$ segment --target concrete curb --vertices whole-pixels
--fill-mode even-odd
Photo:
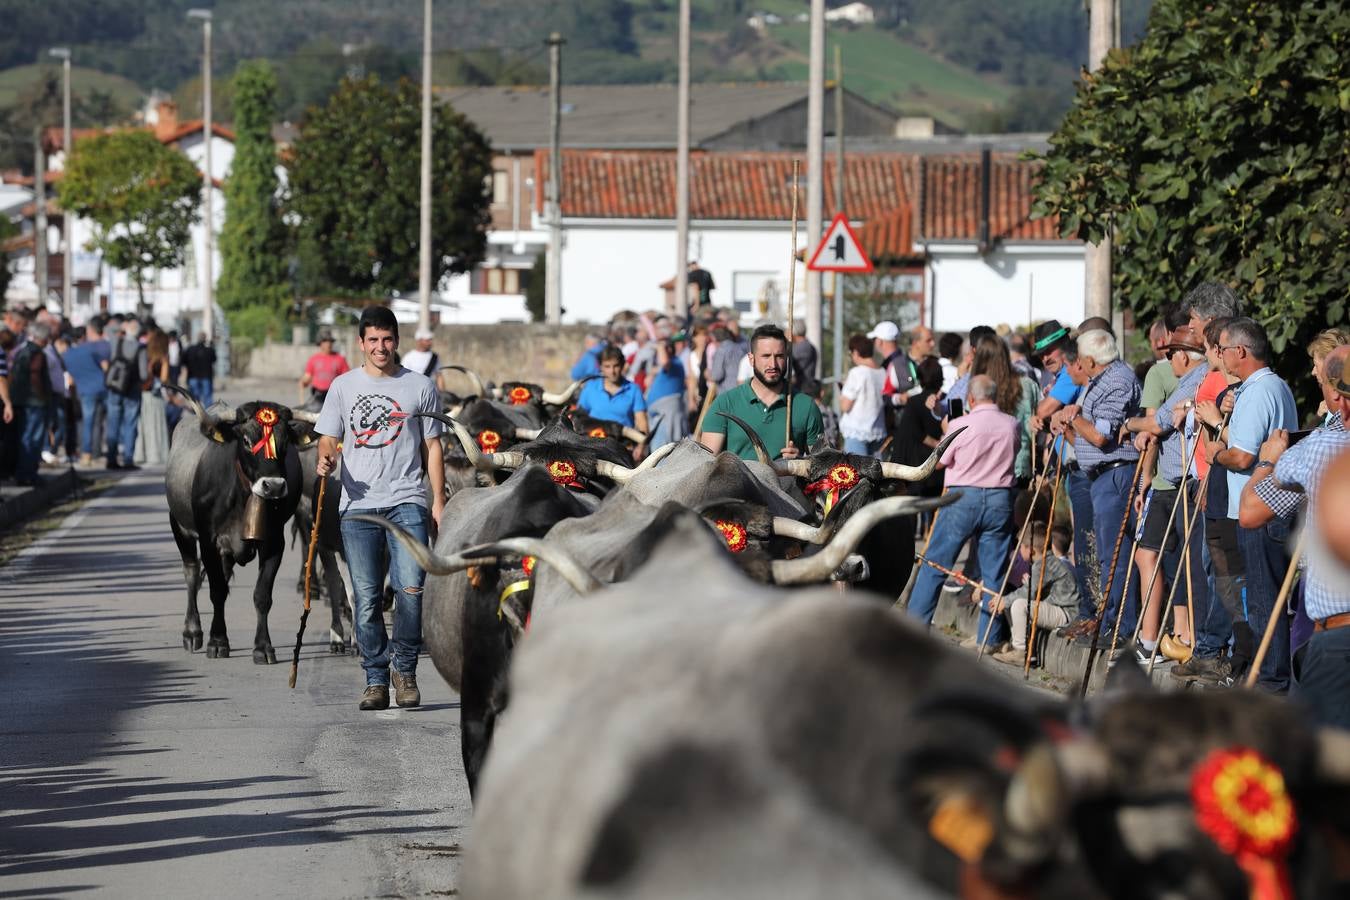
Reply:
[[[69,468],[57,474],[42,474],[43,483],[41,487],[16,489],[12,492],[0,492],[0,529],[12,527],[55,505],[75,491],[79,477],[76,471]]]
[[[1089,647],[1066,639],[1050,632],[1038,631],[1037,641],[1041,665],[1045,672],[1070,681],[1076,691],[1086,667],[1089,654]],[[975,636],[979,614],[973,605],[963,605],[956,600],[957,595],[942,591],[933,621],[934,627],[952,629],[966,636]],[[1098,649],[1089,690],[1090,694],[1098,692],[1104,687],[1107,670],[1105,649]],[[1154,684],[1163,689],[1179,689],[1183,686],[1169,675],[1170,666],[1156,665],[1151,676]],[[990,659],[990,665],[1005,665]],[[1109,633],[1105,639],[1109,647]]]

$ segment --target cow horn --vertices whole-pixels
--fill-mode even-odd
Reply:
[[[622,435],[629,440],[639,445],[645,443],[649,435],[635,428],[625,426],[622,430]]]
[[[626,483],[638,474],[653,468],[675,449],[676,443],[669,443],[652,452],[641,464],[634,468],[629,468],[604,460],[596,460],[596,474],[609,478],[617,483]]]
[[[531,441],[537,438],[541,433],[543,429],[530,429],[518,427],[515,430],[515,435],[517,439],[525,441]]]
[[[758,459],[762,464],[772,466],[772,460],[762,439],[746,422],[734,415],[724,412],[718,412],[721,416],[737,424],[745,432],[753,447]]]
[[[494,563],[497,559],[491,553],[480,556],[472,556],[462,552],[446,556],[437,553],[400,526],[381,516],[364,513],[350,515],[351,519],[370,523],[383,527],[405,546],[418,565],[430,574],[445,575],[460,571],[475,565],[486,565]]]
[[[505,555],[532,556],[555,569],[574,590],[583,595],[598,591],[603,585],[594,575],[559,548],[542,539],[523,537],[502,539],[462,550],[461,554],[466,555],[499,557]]]
[[[824,543],[831,532],[824,527],[814,527],[794,519],[780,516],[775,516],[772,523],[772,531],[774,535],[793,539],[817,545]]]
[[[311,425],[316,425],[319,419],[319,413],[307,410],[297,410],[291,409],[291,416],[292,420],[307,423]]]
[[[940,442],[927,459],[920,466],[909,466],[891,462],[881,462],[883,478],[907,481],[922,481],[931,475],[942,455],[955,437],[965,430],[966,426],[962,426],[946,435]]]
[[[473,383],[476,396],[481,397],[485,397],[485,390],[483,381],[475,372],[463,366],[457,365],[446,365],[443,368],[461,372]]]
[[[192,410],[197,416],[200,422],[205,423],[206,419],[206,413],[204,408],[198,399],[191,392],[173,384],[166,384],[162,386],[167,390],[184,398]]]
[[[502,400],[502,392],[500,388],[495,386],[491,389],[490,393],[493,399],[498,400]]]
[[[1338,728],[1321,728],[1316,736],[1318,749],[1316,771],[1320,781],[1341,785],[1350,784],[1350,735]]]
[[[238,411],[230,407],[223,407],[218,414],[209,413],[192,393],[176,385],[164,384],[166,389],[185,398],[193,411],[198,416],[200,426],[203,430],[227,423],[234,424],[238,415]]]
[[[852,516],[837,532],[833,539],[817,553],[792,560],[774,560],[772,564],[773,581],[780,585],[794,585],[824,581],[838,568],[861,540],[875,525],[886,519],[935,509],[954,501],[960,492],[950,492],[939,498],[891,497],[869,503]]]
[[[464,426],[451,416],[444,413],[425,411],[410,414],[413,416],[429,417],[435,419],[451,429],[458,439],[465,455],[475,468],[481,468],[483,463],[483,456],[476,441]]]
[[[524,454],[518,451],[505,451],[485,454],[481,457],[486,465],[493,468],[510,469],[514,470],[522,467],[526,464],[527,460]]]
[[[568,404],[581,385],[590,380],[601,377],[600,375],[588,375],[571,383],[562,393],[556,394],[545,391],[541,394],[542,402],[549,405],[562,406]]]
[[[786,459],[773,464],[774,471],[781,476],[803,478],[808,477],[810,470],[810,461],[802,459]]]

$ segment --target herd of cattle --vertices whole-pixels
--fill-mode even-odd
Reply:
[[[914,516],[945,501],[906,496],[906,485],[930,474],[942,447],[921,467],[901,466],[818,447],[802,461],[747,461],[682,440],[632,464],[641,435],[567,411],[578,384],[555,396],[532,384],[511,382],[489,392],[476,378],[474,396],[445,396],[448,499],[435,545],[429,549],[381,518],[425,567],[424,643],[439,673],[461,696],[463,766],[476,806],[462,892],[483,898],[740,896],[751,897],[1328,897],[1350,884],[1350,735],[1313,728],[1285,701],[1248,693],[1155,693],[1134,666],[1118,666],[1105,693],[1076,707],[1024,690],[891,611],[914,564]],[[313,413],[264,402],[205,410],[194,402],[174,437],[165,482],[188,590],[184,648],[203,646],[196,596],[205,570],[214,611],[207,656],[230,654],[223,613],[231,567],[259,557],[254,662],[275,662],[266,621],[290,517],[307,535],[314,513]],[[332,608],[330,650],[347,649],[334,482],[325,493],[318,549]]]

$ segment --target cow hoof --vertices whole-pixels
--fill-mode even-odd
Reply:
[[[271,646],[266,648],[258,648],[253,651],[253,663],[261,665],[271,665],[277,662],[275,651]]]
[[[203,644],[203,635],[200,633],[183,633],[183,646],[185,651],[190,652],[194,652],[201,649]]]
[[[347,651],[346,645],[344,641],[335,640],[330,641],[329,648],[330,654],[345,655]]]
[[[228,658],[230,655],[230,649],[228,643],[222,642],[213,642],[208,643],[206,650],[206,654],[207,658]]]

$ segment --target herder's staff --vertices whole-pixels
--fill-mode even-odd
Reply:
[[[786,366],[786,409],[785,446],[792,444],[792,378],[791,345],[794,323],[795,274],[797,259],[797,231],[799,192],[798,190],[799,160],[794,158],[792,168],[792,193],[791,252],[789,273],[786,334],[788,338]]]
[[[1050,550],[1052,528],[1047,528],[1045,541],[1042,550],[1042,563],[1039,574],[1038,582],[1032,607],[1026,656],[1024,662],[1024,680],[1029,679],[1030,664],[1034,648],[1038,615],[1043,591],[1046,566],[1045,559]],[[1061,454],[1058,462],[1055,480],[1052,492],[1051,503],[1052,516],[1057,503],[1059,491],[1063,476],[1063,455]]]
[[[317,492],[312,526],[308,544],[304,577],[303,609],[296,637],[288,683],[291,690],[296,686],[299,658],[304,632],[311,608],[311,594],[313,567],[327,482],[327,476],[319,476],[319,486]]]

